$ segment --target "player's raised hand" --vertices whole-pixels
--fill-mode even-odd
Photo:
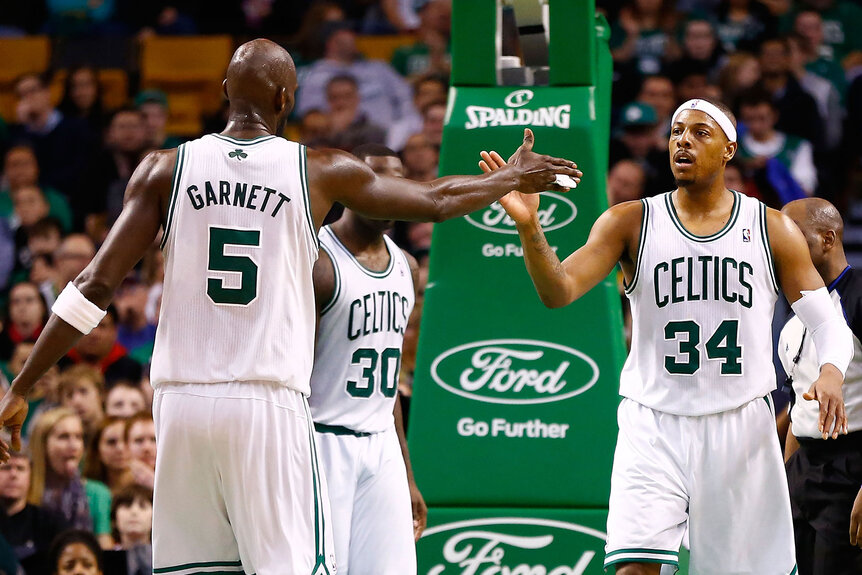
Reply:
[[[27,414],[28,406],[26,399],[9,389],[0,402],[0,426],[9,430],[11,434],[11,440],[9,445],[4,441],[0,440],[0,463],[5,463],[10,457],[10,448],[14,451],[20,451],[21,447],[21,430]]]
[[[862,547],[862,490],[861,488],[856,497],[852,508],[850,520],[850,541],[851,545]]]
[[[516,189],[525,194],[533,194],[548,190],[561,191],[567,191],[571,188],[556,183],[556,175],[566,175],[578,183],[582,174],[575,163],[568,160],[537,154],[532,151],[534,140],[533,132],[528,128],[524,132],[524,139],[522,144],[508,160],[508,164],[519,168],[519,182]]]
[[[536,214],[540,203],[540,196],[537,194],[524,194],[517,190],[513,190],[507,195],[500,198],[499,202],[516,224],[528,224]],[[495,151],[489,152],[483,151],[479,154],[483,159],[479,163],[480,168],[486,173],[499,169],[506,165],[506,161]]]
[[[840,371],[832,365],[827,363],[821,369],[820,375],[807,392],[802,395],[805,400],[815,400],[819,402],[819,429],[824,439],[832,438],[836,440],[839,434],[847,434],[847,419],[841,386],[843,382],[843,377]]]

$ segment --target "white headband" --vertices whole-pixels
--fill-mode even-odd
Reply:
[[[699,99],[692,99],[684,103],[674,112],[671,124],[675,123],[679,114],[685,110],[699,110],[705,113],[715,120],[723,131],[730,142],[736,142],[737,138],[737,132],[728,116],[717,107],[709,102]]]

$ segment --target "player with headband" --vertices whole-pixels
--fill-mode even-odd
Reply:
[[[837,313],[810,258],[805,238],[789,218],[753,199],[725,188],[724,169],[737,151],[735,120],[724,104],[700,99],[687,101],[673,115],[668,153],[678,189],[644,200],[621,203],[609,209],[595,223],[586,244],[561,262],[548,244],[538,219],[539,198],[513,192],[499,200],[518,227],[527,268],[543,302],[551,308],[570,304],[606,278],[619,261],[633,314],[632,347],[620,378],[619,433],[612,474],[605,567],[614,567],[618,575],[659,575],[662,566],[676,566],[683,537],[688,530],[691,553],[691,572],[701,575],[796,575],[792,520],[787,485],[769,393],[775,388],[771,326],[773,309],[780,287],[808,329],[817,350],[820,374],[805,396],[820,401],[819,428],[825,439],[847,432],[841,385],[854,348],[848,327]],[[495,153],[483,153],[482,169],[492,172],[506,163]]]

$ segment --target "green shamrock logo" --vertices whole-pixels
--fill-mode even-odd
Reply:
[[[235,150],[229,153],[229,157],[232,158],[236,158],[240,161],[248,156],[247,152],[246,154],[242,149],[235,149]]]

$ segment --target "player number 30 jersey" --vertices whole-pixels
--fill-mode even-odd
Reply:
[[[338,239],[329,227],[324,227],[319,234],[321,248],[325,250],[331,259],[336,279],[335,293],[323,310],[320,318],[311,384],[312,393],[309,402],[315,423],[345,427],[356,432],[379,433],[391,427],[401,361],[401,351],[405,328],[415,302],[412,274],[406,257],[393,241],[384,236],[390,259],[388,267],[380,273],[364,268]]]
[[[680,415],[702,415],[732,410],[755,398],[764,396],[775,388],[775,375],[772,360],[772,317],[778,289],[766,228],[766,207],[757,200],[735,192],[730,218],[722,229],[710,236],[696,236],[685,229],[677,214],[670,193],[642,200],[644,210],[635,273],[625,292],[631,301],[633,324],[631,350],[621,374],[620,394],[655,410]]]

